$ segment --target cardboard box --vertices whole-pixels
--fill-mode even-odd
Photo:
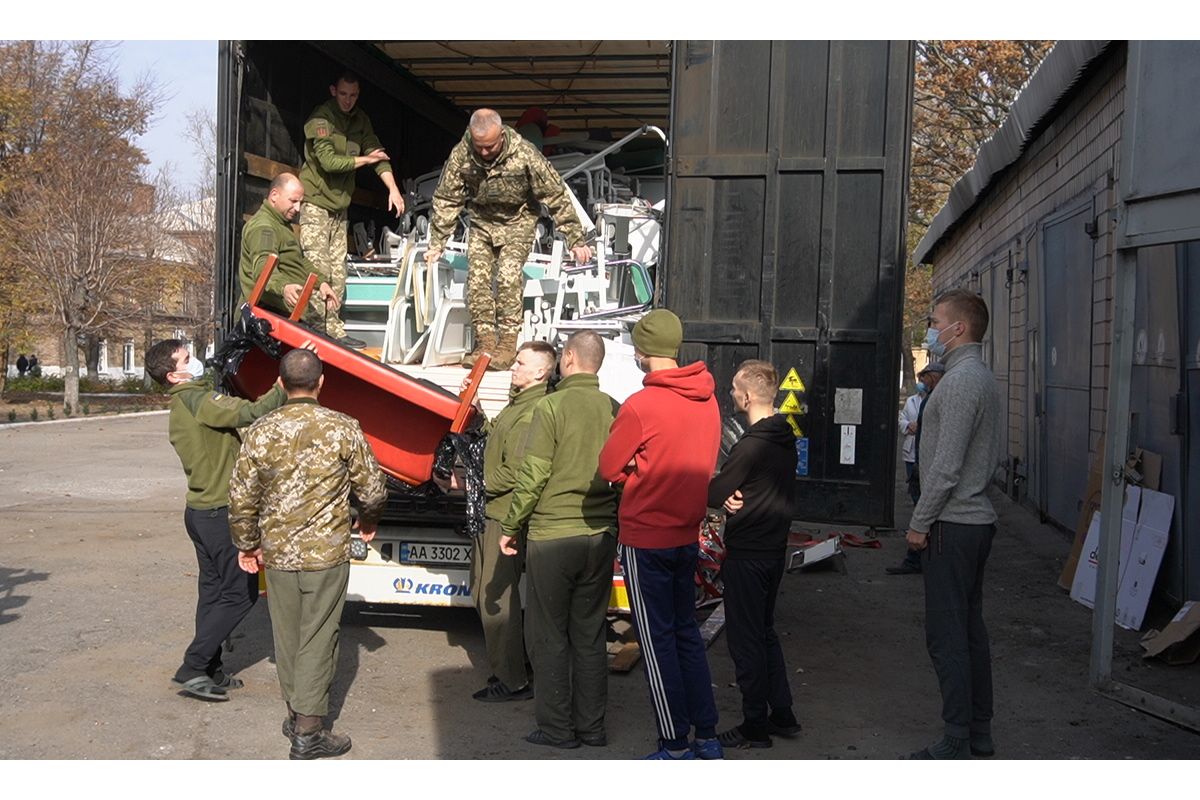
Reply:
[[[1098,574],[1098,551],[1100,539],[1101,512],[1095,510],[1082,547],[1080,560],[1071,585],[1070,597],[1089,608],[1093,608]],[[1136,486],[1127,485],[1122,515],[1120,556],[1118,563],[1118,585],[1120,585],[1120,566],[1127,563],[1127,553],[1131,550],[1143,490]]]
[[[1070,592],[1072,588],[1080,557],[1093,515],[1101,506],[1103,452],[1106,445],[1105,440],[1101,439],[1100,449],[1093,458],[1090,468],[1087,485],[1082,500],[1081,510],[1071,551],[1065,563],[1058,581],[1059,587]],[[1157,491],[1160,487],[1162,464],[1162,456],[1138,447],[1127,463],[1127,467],[1142,478],[1136,485]]]
[[[1121,578],[1117,601],[1116,623],[1129,630],[1140,630],[1161,563],[1167,546],[1175,502],[1173,495],[1145,489],[1142,494],[1142,500],[1131,548],[1128,553],[1122,551],[1123,561],[1119,570]]]
[[[1118,585],[1116,619],[1117,625],[1132,630],[1140,629],[1167,544],[1175,500],[1171,495],[1127,485],[1123,514],[1118,565]],[[1100,542],[1100,512],[1095,512],[1082,551],[1087,556],[1081,559],[1072,585],[1071,598],[1090,608],[1094,607],[1098,567],[1097,555]]]
[[[1200,658],[1200,601],[1188,601],[1183,606],[1172,620],[1162,631],[1152,630],[1142,638],[1141,644],[1145,650],[1144,658],[1158,657],[1172,665],[1190,664]]]

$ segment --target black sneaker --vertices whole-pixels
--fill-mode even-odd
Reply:
[[[922,568],[919,566],[914,566],[904,561],[902,564],[896,567],[891,567],[885,568],[885,572],[890,575],[922,574]]]
[[[352,349],[362,349],[366,347],[366,342],[350,336],[349,335],[345,335],[335,340],[341,346]]]
[[[607,744],[607,737],[605,732],[602,731],[594,734],[581,734],[577,737],[582,744],[592,747],[605,747]]]
[[[758,748],[770,748],[773,744],[769,736],[763,739],[753,739],[746,737],[738,725],[717,735],[717,741],[725,748],[741,749]]]
[[[351,742],[350,737],[324,729],[309,734],[294,734],[291,738],[292,745],[289,754],[289,760],[309,760],[343,755],[351,749]]]
[[[802,728],[801,724],[793,718],[790,724],[780,724],[769,718],[767,724],[767,734],[774,736],[793,737],[801,732]]]
[[[532,699],[534,695],[532,686],[528,683],[516,690],[511,690],[502,682],[498,680],[495,683],[490,683],[482,689],[475,692],[472,697],[477,700],[484,702],[502,702],[526,700]]]
[[[563,749],[574,749],[580,747],[580,739],[574,738],[563,740],[555,739],[547,734],[539,728],[535,730],[525,737],[525,741],[536,745],[540,745]]]

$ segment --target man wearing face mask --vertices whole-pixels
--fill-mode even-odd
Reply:
[[[168,430],[170,442],[178,454],[187,479],[185,528],[195,547],[198,566],[198,594],[194,636],[171,683],[190,696],[207,700],[228,701],[228,689],[242,687],[241,680],[223,673],[221,656],[223,643],[251,609],[258,597],[257,579],[238,568],[238,552],[231,539],[228,514],[230,478],[241,442],[238,430],[281,405],[286,398],[278,383],[254,402],[215,392],[211,379],[205,377],[203,364],[177,338],[157,342],[147,352],[144,365],[153,379],[166,388],[170,397]]]
[[[991,370],[983,363],[981,341],[988,327],[988,311],[983,299],[968,290],[955,289],[936,298],[926,342],[932,356],[941,359],[946,371],[936,392],[932,392],[922,415],[919,463],[921,494],[912,516],[906,538],[910,548],[920,551],[926,598],[926,642],[942,693],[944,736],[939,742],[912,754],[912,758],[935,759],[993,755],[991,724],[993,713],[992,669],[988,637],[982,614],[983,575],[995,530],[996,515],[986,493],[999,459],[1003,426],[999,393]]]
[[[944,366],[932,360],[919,374],[918,394],[910,398],[900,416],[900,425],[905,434],[903,453],[905,461],[907,485],[911,499],[915,507],[921,494],[919,475],[920,427],[922,416],[930,395],[944,373]],[[899,566],[885,568],[886,574],[921,574],[920,551],[908,547],[905,558]]]
[[[575,260],[583,264],[593,257],[565,183],[541,152],[503,122],[496,111],[484,108],[473,112],[465,137],[452,149],[433,197],[429,244],[424,260],[435,265],[464,207],[471,215],[468,249],[467,307],[472,319],[475,347],[461,363],[470,368],[484,351],[492,355],[490,369],[509,369],[515,357],[518,334],[522,323],[523,293],[523,266],[530,253],[541,204],[546,205]]]

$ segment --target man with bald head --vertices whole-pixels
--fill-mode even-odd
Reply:
[[[535,678],[535,716],[538,727],[525,738],[529,743],[560,748],[606,745],[605,714],[607,691],[607,666],[604,618],[609,602],[616,545],[616,492],[597,472],[598,458],[620,404],[599,390],[597,374],[604,359],[604,341],[593,331],[578,331],[567,340],[560,361],[561,383],[535,405],[521,467],[501,529],[500,547],[505,554],[516,555],[519,535],[527,523],[526,640]]]
[[[303,184],[294,174],[284,172],[271,181],[266,200],[243,228],[240,253],[239,274],[241,289],[241,302],[246,302],[252,292],[268,256],[274,254],[279,259],[259,300],[260,305],[286,315],[290,314],[298,301],[309,273],[320,273],[304,254],[291,225],[296,220],[305,195]],[[326,332],[325,321],[328,314],[335,315],[340,302],[327,282],[322,282],[312,296],[302,319],[319,332]]]
[[[515,356],[523,309],[523,267],[530,253],[541,204],[548,206],[556,227],[577,262],[589,262],[593,254],[563,180],[539,150],[503,122],[496,111],[484,108],[474,112],[464,137],[453,149],[445,165],[433,201],[427,263],[436,263],[464,208],[472,217],[468,243],[468,275],[466,303],[471,315],[476,347],[462,362],[471,367],[484,351],[492,355],[490,369],[509,369]]]

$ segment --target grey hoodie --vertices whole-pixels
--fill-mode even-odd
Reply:
[[[927,534],[936,521],[981,525],[993,523],[997,516],[985,492],[999,463],[1004,423],[998,390],[992,371],[982,362],[982,344],[970,342],[955,349],[945,357],[946,371],[935,392],[930,393],[922,419],[919,464],[921,495],[910,522],[910,529]]]

